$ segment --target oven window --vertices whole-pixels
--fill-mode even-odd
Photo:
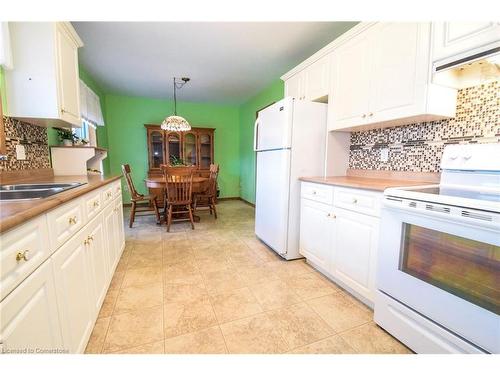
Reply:
[[[495,313],[500,315],[500,246],[480,242],[414,225],[403,223],[402,257],[400,263],[400,270],[417,278]]]

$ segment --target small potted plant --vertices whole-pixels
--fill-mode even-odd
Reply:
[[[187,166],[187,165],[182,159],[177,157],[174,155],[170,155],[170,166],[174,166],[172,167],[179,166]]]
[[[57,129],[58,136],[60,141],[65,146],[72,146],[74,142],[78,137],[74,134],[73,134],[71,130],[65,129]]]

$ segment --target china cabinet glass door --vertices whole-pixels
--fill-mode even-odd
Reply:
[[[197,154],[196,139],[196,135],[193,133],[185,133],[184,137],[183,150],[183,156],[185,164],[190,165],[196,165],[197,163]]]
[[[149,151],[150,149],[150,163],[152,169],[160,168],[160,165],[164,163],[164,143],[163,132],[159,131],[152,131],[149,138],[150,140]]]
[[[203,169],[209,169],[210,165],[211,163],[212,165],[212,138],[210,134],[200,134],[199,138],[200,150],[200,168]]]
[[[168,149],[167,147],[168,160],[169,164],[174,165],[178,164],[182,159],[181,158],[181,148],[180,135],[177,133],[169,133],[167,137],[167,141]]]

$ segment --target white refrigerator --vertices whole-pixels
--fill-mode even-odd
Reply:
[[[326,132],[326,122],[327,104],[301,101],[288,97],[259,112],[255,125],[254,136],[254,149],[256,153],[256,206],[255,233],[257,237],[284,258],[288,260],[300,258],[299,249],[300,194],[300,182],[298,178],[302,176],[324,176]]]

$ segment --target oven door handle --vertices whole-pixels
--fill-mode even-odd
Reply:
[[[394,209],[408,214],[415,214],[441,220],[450,221],[455,223],[459,223],[473,227],[479,227],[482,229],[488,229],[496,231],[500,231],[500,221],[496,221],[497,217],[493,214],[486,213],[477,213],[466,208],[452,207],[449,213],[445,213],[433,211],[416,207],[411,207],[403,206],[403,201],[395,198],[391,199],[385,198],[382,206],[387,209],[394,210]],[[484,219],[470,217],[468,216],[463,216],[466,211],[478,217],[483,217]]]

